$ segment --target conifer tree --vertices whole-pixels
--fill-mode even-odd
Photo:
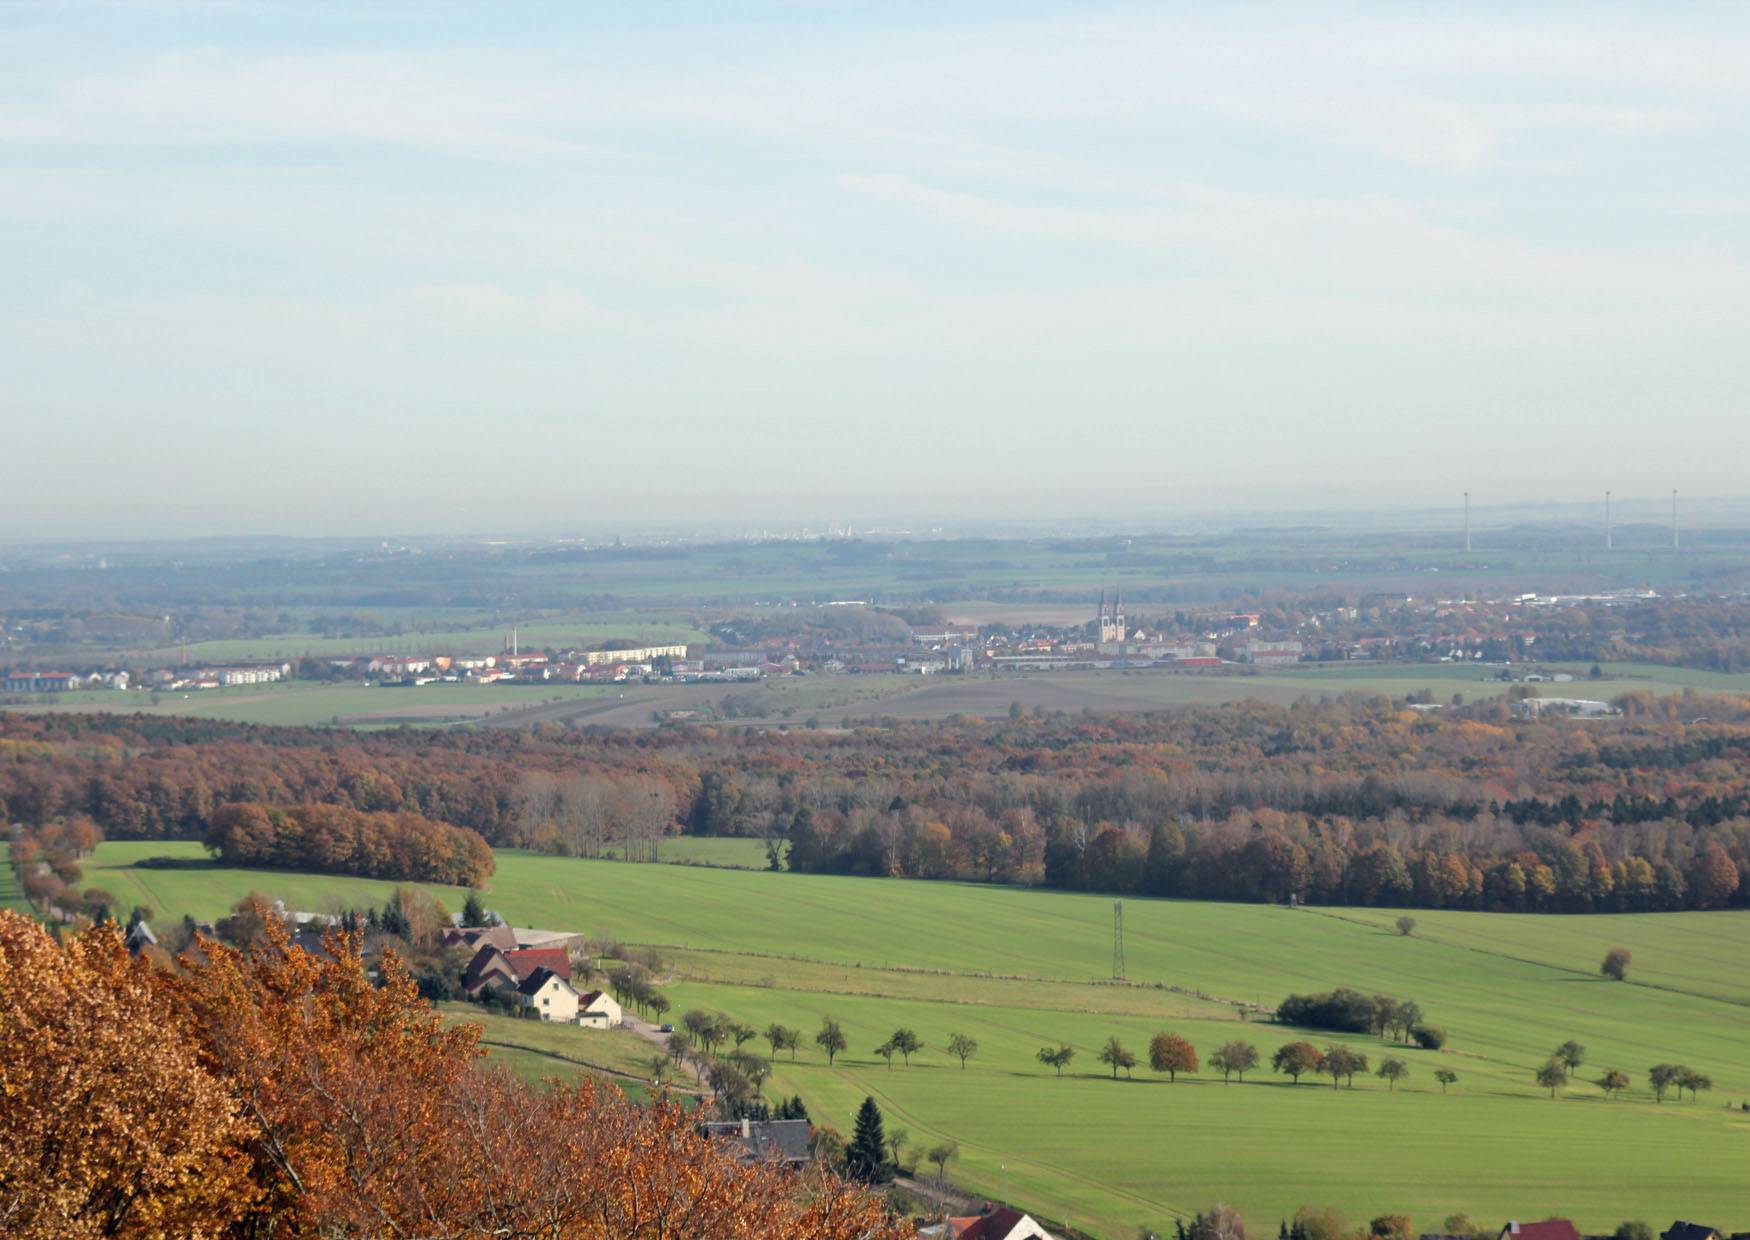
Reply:
[[[881,1112],[872,1097],[866,1097],[856,1116],[853,1137],[846,1151],[846,1170],[852,1178],[870,1184],[881,1184],[893,1179],[893,1168],[889,1159]]]

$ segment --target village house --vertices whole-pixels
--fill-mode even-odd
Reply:
[[[537,969],[517,987],[523,1006],[538,1012],[541,1020],[571,1023],[577,1019],[580,996],[567,980],[551,970],[543,967]]]
[[[978,1216],[950,1218],[945,1226],[940,1224],[920,1229],[919,1235],[934,1240],[1053,1240],[1051,1234],[1029,1216],[1020,1211],[1007,1206],[994,1208]]]
[[[576,1020],[580,1026],[595,1028],[614,1028],[623,1022],[623,1007],[607,993],[599,990],[592,990],[579,996]]]
[[[1570,1220],[1553,1217],[1540,1222],[1528,1223],[1510,1221],[1503,1227],[1498,1240],[1581,1240],[1580,1233]]]
[[[569,983],[571,972],[568,952],[562,947],[505,948],[483,937],[463,974],[463,992],[473,999],[494,991],[505,993],[515,991],[537,971],[544,970]]]
[[[743,1163],[768,1162],[801,1166],[811,1161],[812,1154],[808,1120],[751,1121],[744,1118],[738,1121],[702,1123],[698,1129],[709,1138],[740,1142],[741,1150],[738,1156]]]
[[[1725,1240],[1724,1235],[1719,1230],[1696,1223],[1679,1220],[1673,1223],[1671,1227],[1661,1234],[1661,1240]]]

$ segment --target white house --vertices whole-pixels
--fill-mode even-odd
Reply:
[[[577,1020],[580,995],[564,978],[546,968],[537,968],[517,987],[523,1006],[539,1010],[541,1019],[569,1023]]]
[[[920,1229],[919,1235],[930,1240],[1053,1240],[1050,1234],[1031,1217],[1005,1205],[980,1216],[950,1218],[945,1227],[941,1224]]]
[[[576,1019],[581,1026],[598,1028],[611,1028],[619,1025],[623,1018],[623,1007],[607,993],[599,990],[586,993],[579,997]]]

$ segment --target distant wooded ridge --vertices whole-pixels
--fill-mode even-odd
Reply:
[[[34,828],[83,816],[110,839],[203,839],[242,802],[296,824],[330,805],[368,817],[326,816],[340,822],[427,821],[431,835],[463,827],[490,844],[578,856],[658,857],[663,839],[676,833],[769,839],[775,863],[797,871],[955,879],[1209,899],[1572,912],[1727,907],[1750,901],[1750,702],[1693,695],[1638,701],[1629,717],[1583,723],[1514,718],[1499,701],[1432,714],[1398,709],[1386,698],[1354,696],[1287,707],[1242,703],[1148,715],[1034,714],[827,732],[670,727],[651,731],[459,730],[431,733],[280,729],[168,718],[84,716],[0,717],[0,805],[8,819]],[[373,845],[350,836],[329,869],[468,882],[465,847],[456,873],[395,873]]]

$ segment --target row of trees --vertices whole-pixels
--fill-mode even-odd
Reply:
[[[390,879],[480,887],[496,866],[490,849],[478,833],[406,812],[370,812],[329,804],[303,804],[282,808],[253,803],[229,803],[215,808],[202,843],[227,865],[282,868]]]
[[[14,835],[8,845],[8,859],[26,897],[46,916],[54,913],[65,919],[82,918],[101,921],[110,915],[116,898],[104,888],[81,887],[83,878],[82,863],[103,839],[102,832],[89,817],[79,813],[64,821],[49,822],[35,829],[25,828]]]
[[[635,1106],[585,1080],[533,1088],[481,1065],[477,1025],[452,1025],[421,999],[393,951],[381,958],[379,985],[368,976],[354,936],[332,935],[322,956],[297,949],[272,917],[263,919],[265,942],[248,953],[208,939],[178,977],[126,953],[115,925],[87,930],[59,946],[36,923],[0,909],[0,1061],[6,1064],[6,1107],[0,1107],[0,1229],[22,1238],[247,1234],[565,1235],[592,1239],[661,1233],[676,1240],[746,1240],[775,1234],[810,1240],[899,1240],[905,1233],[880,1202],[828,1175],[795,1176],[771,1165],[742,1165],[731,1149],[706,1139],[676,1105]]]
[[[1713,1088],[1713,1082],[1707,1074],[1680,1064],[1662,1063],[1648,1069],[1648,1083],[1660,1104],[1668,1092],[1675,1088],[1680,1102],[1686,1088],[1694,1099],[1699,1093]],[[1533,1075],[1538,1085],[1549,1090],[1552,1098],[1574,1078],[1584,1063],[1585,1047],[1570,1039],[1563,1043]],[[1630,1088],[1632,1081],[1627,1073],[1617,1068],[1608,1068],[1593,1082],[1609,1097]]]

